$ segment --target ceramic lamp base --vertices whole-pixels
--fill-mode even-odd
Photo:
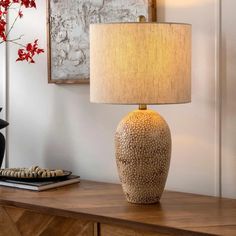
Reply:
[[[115,136],[116,154],[116,159],[119,175],[122,185],[122,187],[128,202],[139,204],[151,204],[159,201],[163,192],[165,185],[169,169],[171,153],[171,137],[170,130],[167,123],[165,121],[159,114],[151,110],[137,110],[128,114],[120,123],[117,128]]]

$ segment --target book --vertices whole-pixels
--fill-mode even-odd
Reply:
[[[52,180],[48,181],[36,182],[22,181],[6,179],[1,179],[0,182],[0,186],[12,187],[17,188],[36,191],[41,191],[59,187],[76,183],[80,182],[79,180],[79,176],[74,175],[70,175],[65,179],[61,180],[57,180],[53,181]]]

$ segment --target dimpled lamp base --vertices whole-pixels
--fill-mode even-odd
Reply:
[[[119,175],[122,185],[122,187],[128,202],[139,204],[150,204],[158,202],[160,199],[164,189],[169,169],[171,152],[171,136],[169,127],[163,118],[157,113],[151,110],[137,110],[128,114],[120,123],[117,128],[115,136],[116,154],[116,159]]]

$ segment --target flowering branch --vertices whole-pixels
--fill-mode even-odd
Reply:
[[[13,43],[23,48],[18,49],[18,57],[15,61],[26,61],[30,63],[35,63],[34,59],[34,56],[40,54],[44,52],[44,50],[38,47],[38,39],[34,40],[34,42],[32,43],[28,43],[24,45],[18,42],[18,41],[22,39],[23,35],[20,36],[14,39],[9,39],[9,36],[17,21],[18,20],[22,18],[23,16],[22,8],[36,8],[36,0],[0,0],[0,44],[8,42],[9,43]],[[17,14],[12,24],[9,28],[9,30],[7,30],[8,26],[7,19],[7,15],[9,14],[9,10],[13,10],[12,9],[16,10]],[[12,8],[13,3],[16,7]]]
[[[17,15],[14,20],[14,21],[11,26],[9,30],[6,34],[6,39],[12,30],[17,20],[20,16],[19,11],[20,12],[21,12],[20,8],[21,10],[21,5]],[[24,15],[21,16],[22,18],[23,16]]]

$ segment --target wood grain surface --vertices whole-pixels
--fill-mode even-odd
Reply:
[[[153,232],[149,232],[140,230],[138,231],[133,229],[116,226],[109,225],[105,224],[102,224],[100,228],[100,234],[98,235],[105,236],[140,236],[167,236],[171,234],[164,234]]]
[[[0,223],[0,236],[54,236],[52,235],[61,236],[94,236],[94,225],[92,222],[80,219],[76,219],[65,217],[56,216],[45,214],[43,214],[23,209],[8,207],[0,207],[0,214],[1,218]]]
[[[160,203],[153,205],[137,205],[129,204],[125,199],[120,185],[87,181],[82,180],[80,184],[75,184],[42,192],[36,192],[5,187],[0,187],[0,204],[5,208],[8,206],[14,206],[30,210],[36,211],[40,214],[47,214],[64,217],[68,217],[118,226],[138,230],[154,232],[170,235],[199,235],[203,234],[222,235],[236,235],[236,200],[182,193],[165,191]],[[22,212],[17,212],[12,215],[13,222],[17,221],[18,216]],[[0,215],[7,214],[3,210]]]

